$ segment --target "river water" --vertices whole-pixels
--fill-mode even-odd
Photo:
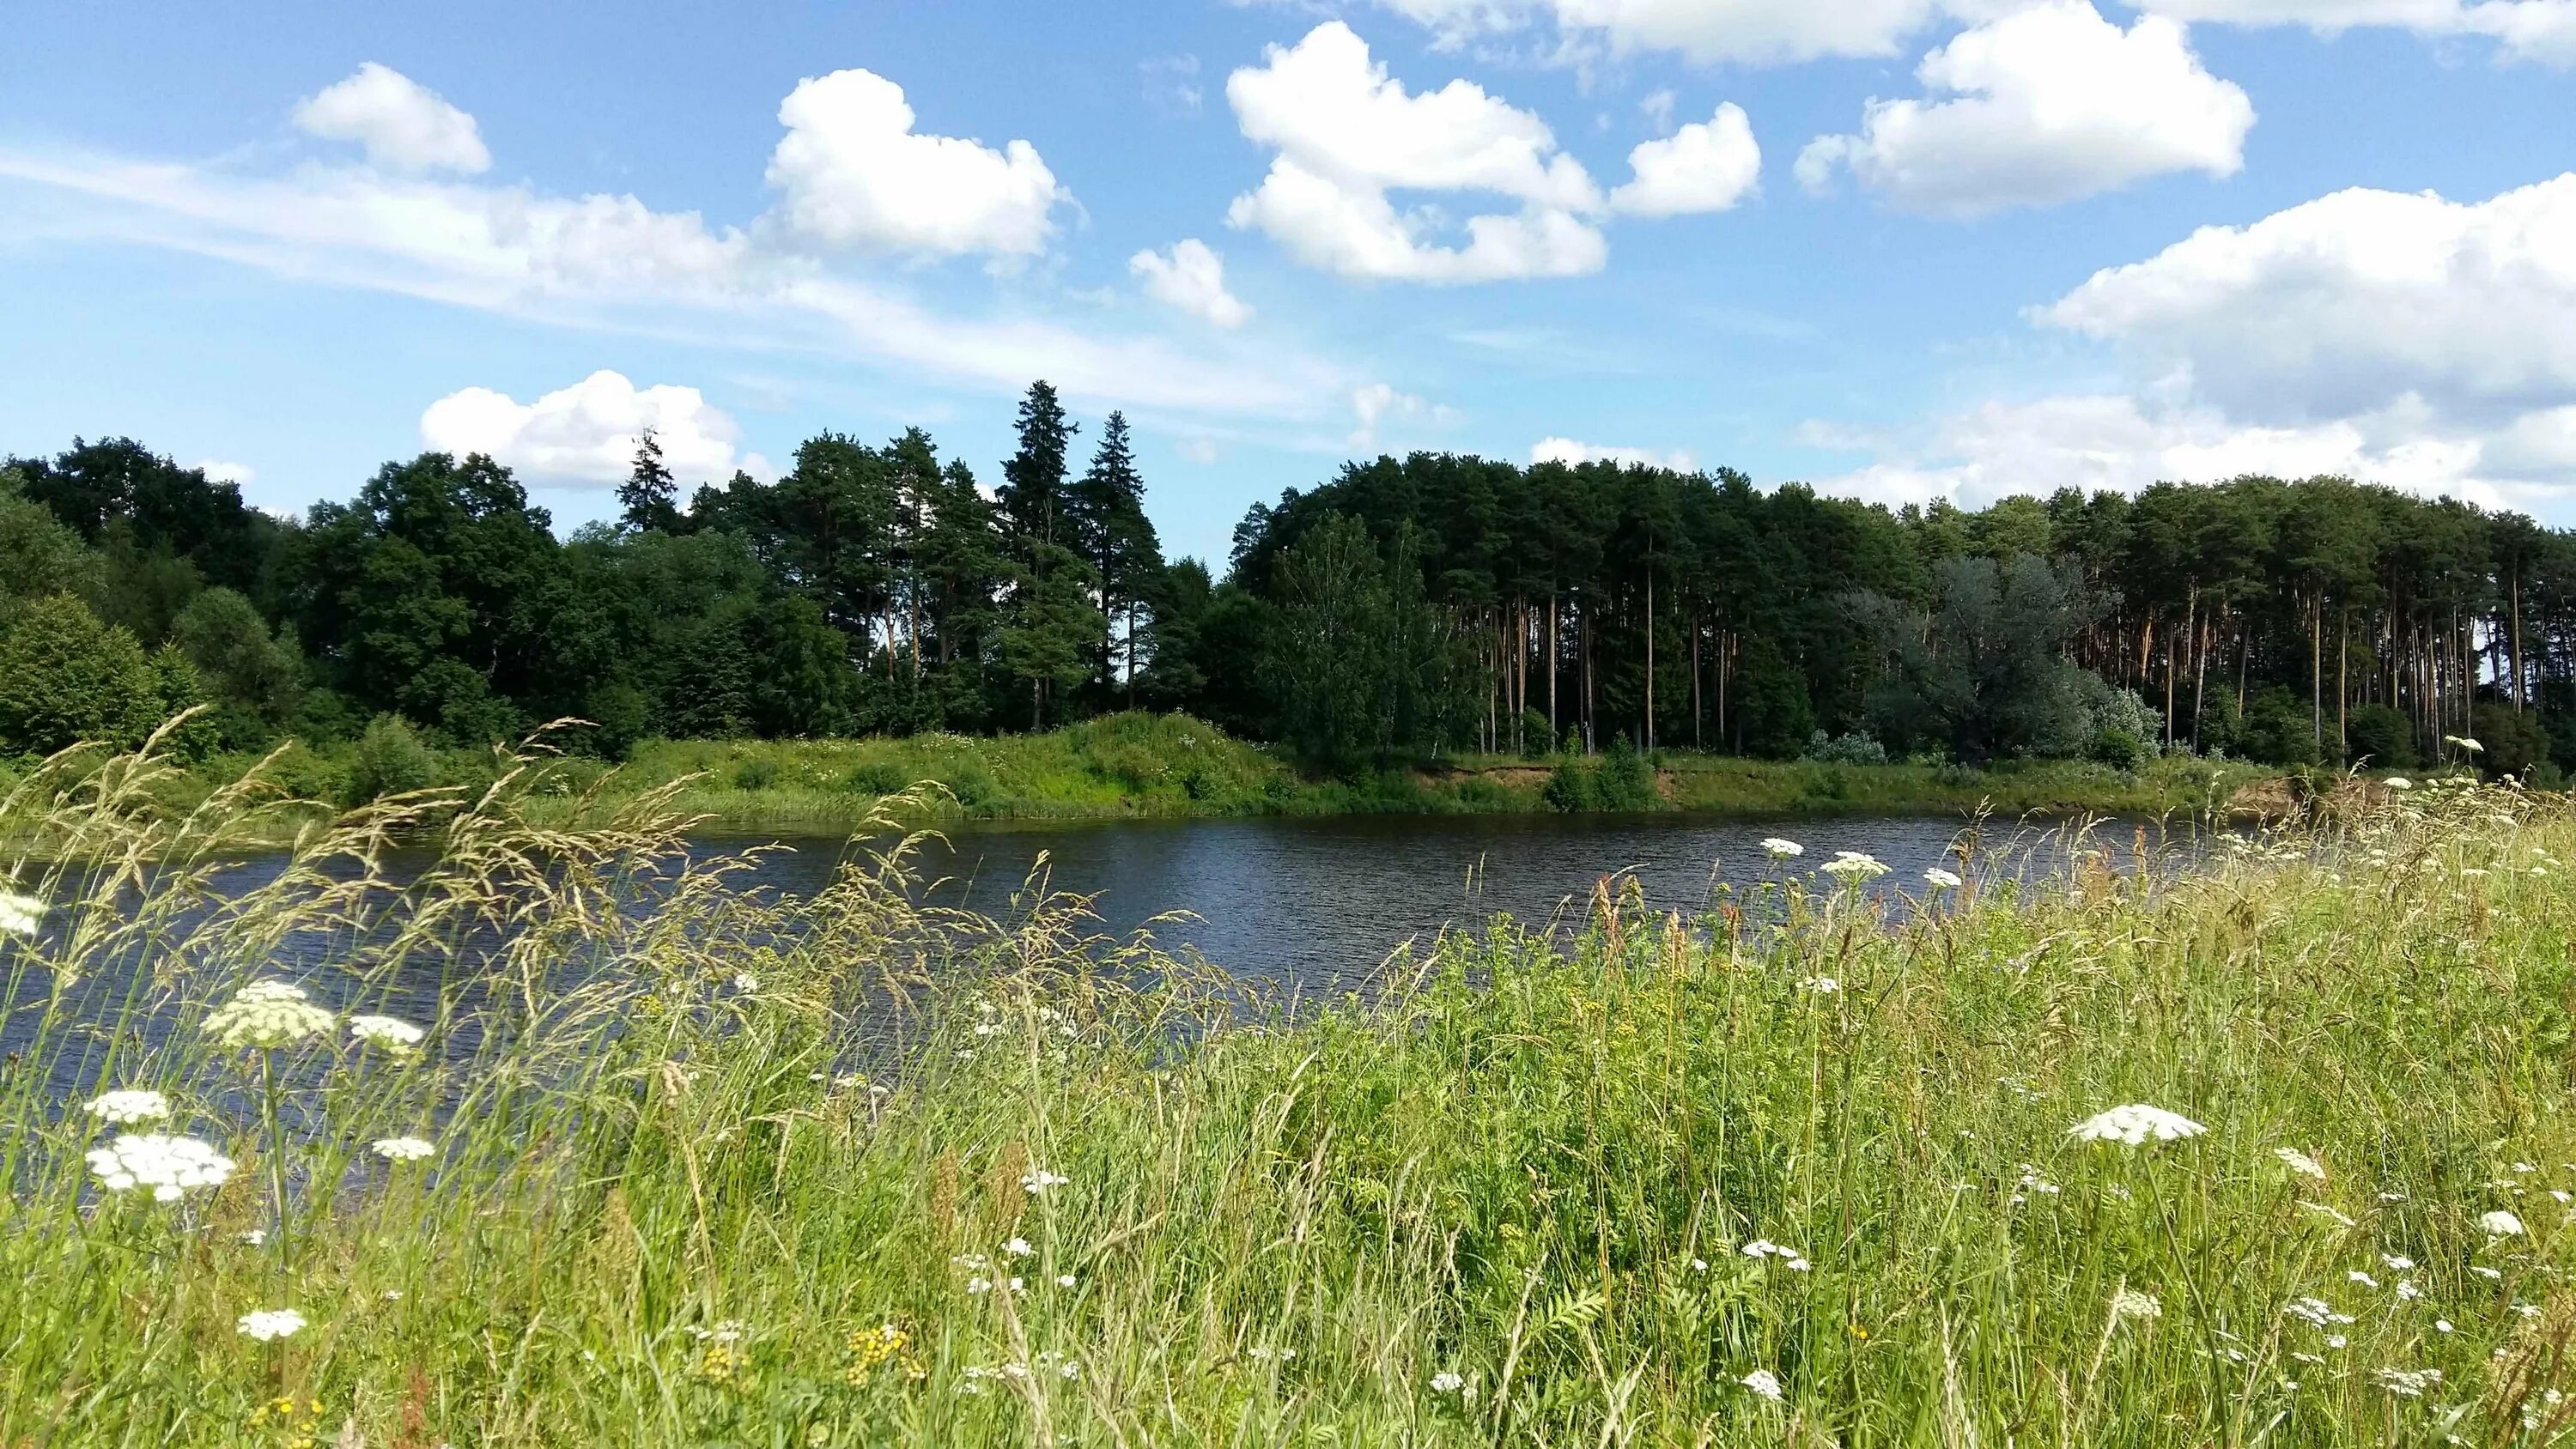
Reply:
[[[1042,860],[1048,888],[1092,897],[1104,932],[1120,935],[1149,924],[1166,950],[1194,950],[1226,970],[1311,990],[1337,991],[1360,981],[1406,940],[1425,943],[1445,925],[1477,924],[1500,912],[1530,924],[1582,920],[1600,877],[1632,875],[1650,908],[1694,913],[1715,903],[1723,886],[1744,887],[1779,872],[1759,843],[1777,834],[1807,847],[1795,867],[1813,868],[1841,850],[1870,852],[1892,868],[1878,888],[1922,893],[1926,866],[1959,867],[1952,850],[1969,823],[1958,817],[1844,817],[1786,822],[1669,814],[1369,816],[1113,822],[1040,828],[987,826],[952,830],[921,857],[933,901],[1007,919],[1022,909],[1013,899]],[[2011,873],[2045,873],[2064,862],[2063,821],[1987,822],[1982,848]],[[845,846],[828,841],[791,841],[752,878],[786,893],[805,894],[827,881]],[[2099,841],[2125,857],[2133,827],[2107,826]]]

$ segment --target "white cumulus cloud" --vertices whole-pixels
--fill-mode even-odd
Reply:
[[[351,75],[300,102],[292,115],[297,127],[317,137],[360,143],[372,165],[392,170],[479,173],[488,169],[492,162],[473,117],[398,71],[370,60]]]
[[[801,81],[781,104],[777,119],[788,129],[771,156],[766,179],[783,193],[778,214],[800,235],[831,246],[944,255],[985,254],[1003,259],[1042,253],[1054,229],[1050,211],[1066,194],[1030,142],[1015,139],[997,151],[974,140],[913,132],[915,114],[899,85],[864,69],[848,69]]]
[[[1560,150],[1547,124],[1463,79],[1414,95],[1372,58],[1365,42],[1340,21],[1319,25],[1292,48],[1268,47],[1263,66],[1239,68],[1228,79],[1227,94],[1244,136],[1276,151],[1266,179],[1229,206],[1229,225],[1263,231],[1308,266],[1363,277],[1430,282],[1466,282],[1589,273],[1604,265],[1607,243],[1590,220],[1605,204],[1584,166]],[[1387,194],[1394,190],[1496,194],[1520,204],[1518,211],[1469,216],[1464,247],[1440,244],[1441,216],[1427,207],[1400,211]]]
[[[1528,460],[1533,465],[1552,462],[1574,465],[1598,461],[1666,469],[1686,473],[1695,471],[1697,466],[1692,454],[1684,450],[1661,452],[1644,448],[1595,445],[1560,436],[1548,436],[1532,446]]]
[[[572,484],[610,484],[626,478],[642,432],[652,429],[666,465],[682,483],[725,479],[739,468],[764,477],[773,470],[758,453],[737,453],[738,428],[729,416],[707,402],[695,387],[665,384],[638,389],[620,372],[602,369],[576,383],[523,404],[492,388],[468,387],[435,400],[422,414],[419,431],[427,448],[459,455],[482,452],[529,478]]]
[[[2013,206],[2044,206],[2112,190],[2161,174],[2194,170],[2225,178],[2243,167],[2243,142],[2256,114],[2242,89],[2206,71],[2178,21],[2148,15],[2124,32],[2083,0],[2047,0],[1963,32],[1927,55],[1916,72],[1926,89],[1948,99],[1871,101],[1858,134],[1819,137],[1800,154],[1795,173],[1810,190],[1826,190],[1838,168],[1901,210],[1967,217]]]
[[[1629,155],[1633,179],[1612,191],[1609,201],[1617,211],[1644,216],[1666,216],[1729,210],[1756,188],[1762,157],[1743,108],[1730,102],[1719,106],[1710,121],[1684,125],[1670,136],[1638,144]]]
[[[1196,238],[1186,238],[1174,244],[1167,254],[1141,249],[1128,260],[1131,273],[1142,280],[1148,292],[1159,301],[1223,328],[1238,327],[1251,316],[1251,309],[1225,289],[1222,256]]]
[[[2395,27],[2429,37],[2474,36],[2497,40],[2503,57],[2561,65],[2576,64],[2576,0],[2131,0],[2146,10],[2185,21],[2259,25],[2301,25],[2328,36],[2356,27]]]
[[[2037,315],[2045,323],[2118,344],[2159,372],[2180,366],[2199,393],[2238,415],[2292,420],[2353,415],[2415,397],[2441,411],[2516,412],[2576,402],[2576,172],[2475,202],[2358,188],[2327,195],[2240,227],[2206,227],[2145,261],[2102,270]]]
[[[256,477],[254,467],[243,463],[211,459],[205,459],[193,465],[209,480],[216,483],[225,483],[241,486],[249,484]]]
[[[1560,57],[1570,61],[1647,52],[1670,52],[1700,63],[1785,63],[1828,57],[1889,56],[1935,16],[1934,0],[1380,0],[1387,8],[1425,25],[1451,43],[1543,22],[1554,27]]]

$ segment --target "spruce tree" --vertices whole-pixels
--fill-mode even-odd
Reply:
[[[676,505],[678,490],[674,476],[663,462],[663,454],[654,430],[647,428],[641,432],[628,480],[618,487],[618,497],[623,509],[621,524],[631,532],[679,533],[682,519]]]

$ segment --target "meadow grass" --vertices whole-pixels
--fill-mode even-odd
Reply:
[[[529,823],[552,766],[531,760],[475,800],[401,799],[300,833],[286,862],[249,889],[219,873],[286,808],[249,779],[177,821],[140,806],[162,765],[131,758],[30,777],[0,802],[20,890],[51,903],[33,936],[3,936],[10,1054],[0,1082],[0,1444],[144,1445],[2155,1444],[2557,1443],[2574,1424],[2568,1193],[2576,1187],[2565,803],[2465,782],[2427,785],[2326,833],[2267,836],[2175,872],[2135,837],[2068,846],[2070,870],[2029,887],[1966,842],[1956,891],[1912,880],[1846,884],[1797,860],[1699,920],[1655,913],[1606,880],[1581,930],[1545,934],[1504,918],[1395,959],[1366,997],[1283,1008],[1140,939],[1094,939],[1076,901],[1003,923],[918,908],[899,843],[857,858],[825,893],[792,902],[737,887],[740,860],[686,861],[667,791],[578,832]],[[83,1154],[147,1131],[193,1134],[234,1164],[221,1186],[112,1192]],[[224,1030],[226,1002],[292,974],[327,1017]],[[109,1088],[163,1092],[168,1121],[109,1127],[82,1106]],[[425,1027],[416,1049],[352,1040],[360,1011]],[[2134,1103],[2128,1122],[2173,1141],[2087,1141],[2077,1126]],[[427,834],[435,860],[396,878],[386,844]],[[433,1155],[392,1162],[367,1144],[409,1135]]]

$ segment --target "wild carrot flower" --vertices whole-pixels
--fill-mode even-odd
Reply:
[[[87,1103],[87,1112],[112,1125],[127,1125],[166,1118],[170,1115],[170,1105],[165,1095],[157,1091],[138,1089],[120,1089],[106,1092]]]
[[[1020,1180],[1025,1192],[1033,1196],[1040,1195],[1050,1188],[1069,1184],[1070,1178],[1038,1167],[1023,1175]]]
[[[2376,1371],[2373,1382],[2396,1397],[2420,1398],[2427,1389],[2439,1386],[2443,1379],[2442,1371],[2436,1368],[2405,1370],[2386,1366]]]
[[[349,1034],[354,1041],[378,1046],[398,1053],[410,1050],[423,1040],[424,1033],[418,1026],[391,1016],[372,1014],[360,1014],[351,1017],[348,1024]]]
[[[2327,1175],[2321,1163],[2314,1157],[2292,1148],[2283,1147],[2274,1149],[2273,1156],[2297,1173],[2323,1181]]]
[[[1955,873],[1939,867],[1926,868],[1923,874],[1925,881],[1936,889],[1957,889],[1963,885],[1962,877]]]
[[[1761,1397],[1774,1403],[1781,1402],[1784,1396],[1781,1384],[1775,1375],[1767,1369],[1755,1369],[1742,1376],[1739,1380],[1743,1387]]]
[[[311,1003],[303,989],[277,980],[250,983],[230,1001],[210,1012],[204,1025],[225,1047],[279,1048],[330,1031],[334,1020],[332,1013]]]
[[[2134,1103],[2113,1108],[2087,1119],[2070,1130],[2069,1135],[2086,1142],[2113,1142],[2129,1145],[2177,1140],[2200,1135],[2207,1130],[2203,1125],[2169,1111],[2143,1103]]]
[[[1464,1377],[1453,1371],[1442,1371],[1434,1376],[1431,1382],[1431,1388],[1436,1393],[1448,1394],[1460,1391],[1464,1385]]]
[[[2522,1235],[2525,1226],[2513,1212],[2499,1209],[2486,1212],[2479,1219],[2479,1226],[2493,1238],[2499,1238]]]
[[[0,935],[14,935],[31,937],[37,934],[47,907],[43,901],[35,897],[0,890]]]
[[[1076,1276],[1070,1273],[1057,1275],[1055,1283],[1058,1288],[1070,1289],[1076,1286],[1077,1282]]]
[[[107,1191],[117,1193],[149,1187],[156,1202],[176,1201],[189,1189],[220,1187],[236,1166],[207,1143],[191,1137],[160,1134],[124,1134],[86,1154],[86,1160]]]
[[[1834,859],[1821,867],[1823,871],[1848,884],[1854,884],[1886,874],[1889,868],[1873,856],[1863,852],[1838,851]]]
[[[2391,776],[2383,782],[2387,788],[2401,791],[2413,789],[2413,782],[2408,778],[2397,776]]]
[[[423,1160],[435,1154],[436,1146],[425,1139],[405,1136],[377,1140],[371,1144],[373,1151],[382,1158],[395,1162]]]
[[[2114,1323],[2129,1319],[2151,1320],[2161,1316],[2160,1302],[2155,1296],[2137,1290],[2121,1289],[2112,1296],[2110,1308]]]
[[[1804,847],[1797,842],[1777,837],[1770,837],[1760,841],[1760,848],[1774,860],[1785,860],[1797,857],[1804,853]]]
[[[237,1331],[257,1341],[266,1342],[288,1337],[308,1326],[306,1318],[295,1308],[257,1310],[242,1315],[237,1321]]]
[[[1031,1256],[1035,1251],[1025,1238],[1016,1236],[1006,1242],[1002,1247],[1003,1254],[1014,1258]]]

